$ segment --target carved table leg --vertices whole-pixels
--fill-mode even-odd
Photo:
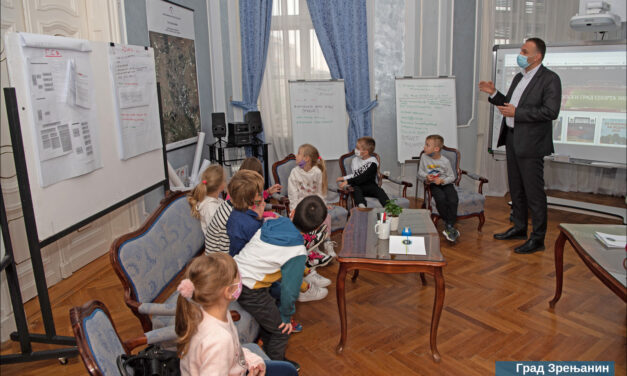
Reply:
[[[554,298],[549,302],[550,308],[554,308],[557,301],[561,298],[563,279],[563,259],[564,245],[567,238],[565,234],[561,231],[555,243],[554,250],[555,265],[556,277],[556,289]]]
[[[341,354],[344,348],[346,342],[347,332],[346,307],[345,294],[345,280],[347,272],[347,267],[345,263],[340,262],[336,283],[336,296],[340,318],[341,328],[341,336],[340,341],[336,348],[336,353]]]
[[[445,285],[441,267],[435,267],[434,274],[436,287],[435,288],[435,293],[433,310],[431,323],[430,338],[430,344],[433,358],[435,362],[440,362],[441,357],[438,351],[436,342],[438,326],[443,306],[445,291]]]

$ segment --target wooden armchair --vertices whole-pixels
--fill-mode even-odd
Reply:
[[[289,198],[287,197],[289,176],[292,170],[296,165],[294,154],[290,154],[283,159],[274,163],[272,167],[274,182],[282,186],[282,193],[273,196],[280,204],[285,206],[287,215],[289,215]],[[347,193],[342,190],[338,190],[328,187],[326,202],[333,207],[329,212],[331,216],[331,233],[342,231],[347,221],[348,213],[346,207],[341,203],[346,201]],[[329,182],[329,186],[333,182]]]
[[[132,350],[140,346],[148,344],[148,339],[146,335],[126,341],[122,341],[112,321],[110,314],[104,303],[93,300],[80,307],[74,307],[70,309],[70,319],[80,355],[89,374],[94,376],[119,375],[116,359],[121,354],[130,354]]]
[[[478,231],[481,232],[482,227],[485,222],[484,210],[485,202],[485,197],[482,193],[482,187],[484,183],[488,183],[488,179],[473,173],[470,173],[460,168],[460,152],[456,149],[443,146],[440,154],[448,159],[455,173],[455,179],[454,184],[459,198],[457,214],[457,219],[464,219],[478,216],[479,220]],[[439,216],[434,200],[432,196],[429,184],[425,180],[424,185],[424,199],[422,207],[431,211],[432,220],[437,223]],[[474,180],[479,182],[478,191],[476,192],[466,190],[460,187],[460,181],[464,175]],[[424,151],[419,155],[422,157]]]
[[[382,186],[384,179],[402,187],[402,197],[392,194],[388,194],[389,199],[395,199],[398,205],[404,208],[410,208],[410,203],[406,196],[407,188],[414,186],[409,182],[397,180],[381,174],[380,169],[381,162],[380,157],[377,153],[372,153],[376,158],[379,163],[377,174],[377,182],[380,187]],[[351,165],[352,161],[355,156],[353,151],[341,156],[339,160],[340,168],[343,176],[346,176],[351,171]],[[381,205],[376,198],[366,197],[367,207],[372,208],[381,207]],[[346,190],[350,198],[347,207],[349,209],[355,206],[352,187],[348,186],[347,185]]]

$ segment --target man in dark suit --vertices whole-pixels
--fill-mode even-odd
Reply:
[[[544,190],[543,167],[543,157],[554,152],[552,137],[552,121],[558,117],[561,103],[561,82],[558,75],[541,64],[546,52],[546,44],[539,38],[528,38],[522,47],[516,61],[523,71],[515,76],[506,96],[497,91],[492,82],[480,81],[479,90],[490,94],[489,102],[496,106],[503,118],[497,146],[506,145],[506,152],[509,189],[512,201],[514,226],[502,233],[496,233],[493,237],[500,240],[511,239],[527,239],[527,226],[528,208],[531,214],[533,228],[528,240],[520,246],[515,248],[516,253],[527,254],[544,250],[544,242],[547,226],[547,202]]]

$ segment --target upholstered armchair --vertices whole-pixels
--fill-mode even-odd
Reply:
[[[464,219],[474,217],[478,217],[479,221],[478,230],[480,232],[485,221],[484,211],[485,201],[485,197],[482,193],[482,187],[484,183],[488,183],[487,179],[474,173],[470,173],[460,168],[460,152],[456,149],[443,146],[441,150],[441,155],[448,159],[455,173],[455,179],[454,184],[458,195],[459,203],[458,201],[457,219]],[[432,220],[436,223],[440,217],[430,190],[429,184],[423,181],[424,187],[424,196],[423,207],[431,211]],[[466,176],[473,180],[478,181],[479,183],[477,192],[471,191],[460,187],[460,183],[462,176]],[[421,152],[420,157],[425,153]]]
[[[379,163],[377,174],[377,184],[381,187],[383,182],[386,180],[399,186],[402,187],[402,192],[401,196],[393,194],[388,194],[389,199],[395,199],[397,204],[403,208],[410,208],[410,203],[406,196],[407,188],[412,187],[412,183],[391,178],[381,174],[380,169],[381,162],[380,157],[377,153],[372,153],[376,158]],[[352,160],[355,156],[353,151],[341,156],[339,160],[340,168],[343,176],[345,176],[352,172],[351,167]],[[372,208],[382,207],[377,198],[366,197],[367,207]],[[351,187],[347,186],[347,190],[350,197],[347,208],[349,209],[355,206],[352,193],[353,191]]]
[[[275,183],[279,184],[283,187],[280,194],[276,194],[274,198],[287,208],[287,215],[289,215],[289,198],[287,197],[289,176],[292,170],[296,165],[294,153],[289,155],[281,160],[274,163],[272,167],[272,171]],[[348,212],[346,208],[340,205],[342,199],[345,199],[344,193],[332,187],[333,182],[329,181],[329,185],[326,202],[333,207],[329,211],[331,218],[331,233],[342,231],[347,221]]]

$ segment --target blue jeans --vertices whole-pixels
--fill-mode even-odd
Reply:
[[[297,376],[298,373],[295,367],[290,363],[286,361],[267,360],[265,361],[266,369],[266,376]]]

